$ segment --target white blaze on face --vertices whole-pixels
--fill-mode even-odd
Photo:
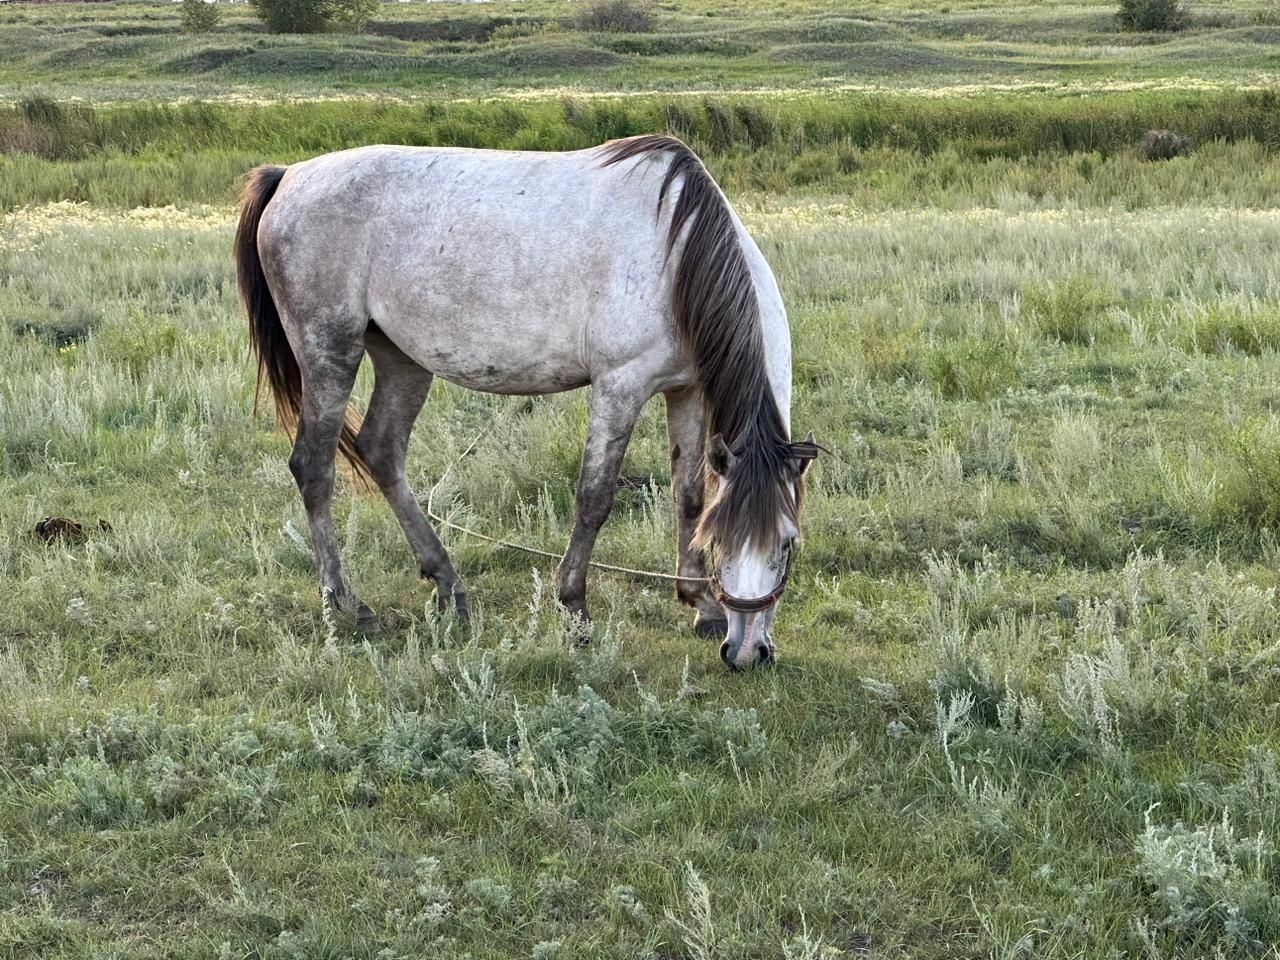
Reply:
[[[731,559],[717,562],[716,574],[721,591],[731,600],[752,601],[768,596],[781,584],[786,574],[788,557],[796,531],[788,529],[771,549],[763,549],[750,545],[744,546]],[[743,669],[751,666],[762,659],[762,651],[767,651],[767,659],[773,656],[771,629],[779,605],[774,602],[761,611],[747,612],[725,607],[729,633],[722,647],[722,658],[736,668]]]

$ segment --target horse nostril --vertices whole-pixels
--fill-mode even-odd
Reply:
[[[720,646],[719,651],[719,655],[723,663],[731,669],[736,669],[731,654],[731,646],[730,642],[726,640]]]
[[[774,650],[771,644],[767,643],[763,643],[758,646],[757,651],[758,662],[759,666],[766,667],[771,665],[774,660]]]

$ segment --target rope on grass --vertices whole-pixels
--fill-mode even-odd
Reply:
[[[429,492],[425,509],[428,516],[443,527],[506,549],[521,551],[532,555],[559,561],[562,555],[512,541],[496,538],[451,521],[435,512],[434,498],[439,488],[458,463],[469,455],[483,438],[492,431],[496,419],[492,419],[472,440],[463,452],[451,462]],[[671,582],[681,582],[704,584],[708,582],[708,577],[688,577],[604,563],[596,561],[589,561],[589,567],[616,573]]]

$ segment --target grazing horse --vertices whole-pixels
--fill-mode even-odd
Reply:
[[[672,137],[643,135],[576,152],[551,153],[373,146],[327,154],[286,168],[261,166],[248,176],[236,240],[238,279],[262,382],[268,382],[280,417],[295,436],[289,464],[305,505],[323,594],[335,607],[368,628],[378,622],[344,579],[331,512],[336,451],[379,486],[408,538],[424,578],[435,583],[438,608],[469,612],[463,584],[405,480],[407,440],[435,375],[466,388],[500,394],[548,394],[591,385],[590,408],[572,535],[558,571],[558,598],[572,615],[587,620],[586,574],[596,536],[612,508],[623,456],[641,407],[658,392],[666,399],[672,483],[678,518],[677,598],[696,610],[695,627],[701,635],[726,636],[719,655],[733,668],[772,660],[771,628],[798,536],[803,472],[818,448],[790,440],[791,350],[786,314],[771,270],[705,167],[687,146]],[[376,381],[363,422],[348,409],[349,397],[364,353],[372,358]],[[704,510],[705,464],[715,475],[715,496]]]

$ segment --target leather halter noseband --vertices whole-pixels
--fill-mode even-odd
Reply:
[[[727,609],[742,613],[756,613],[767,609],[775,604],[783,593],[791,574],[794,557],[794,547],[789,545],[787,549],[787,559],[781,579],[770,593],[760,597],[748,599],[735,597],[727,593],[714,573],[709,579],[716,600]]]

